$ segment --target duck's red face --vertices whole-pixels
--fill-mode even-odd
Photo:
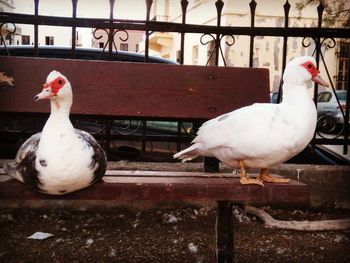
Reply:
[[[320,71],[319,71],[313,63],[312,61],[307,61],[304,63],[300,65],[305,68],[311,75],[312,76],[311,79],[312,80],[317,83],[326,87],[330,86],[328,84],[328,83],[319,76]]]
[[[46,83],[43,84],[43,88],[42,92],[35,96],[34,99],[37,101],[41,99],[49,99],[53,97],[57,96],[58,92],[63,88],[66,82],[65,79],[59,76],[60,77],[55,78],[53,81]]]
[[[302,66],[312,75],[312,79],[314,79],[320,72],[316,67],[311,61],[308,61],[302,64]]]

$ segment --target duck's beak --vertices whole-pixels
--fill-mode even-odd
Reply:
[[[324,79],[320,78],[322,77],[318,74],[316,76],[312,78],[313,81],[318,84],[326,87],[329,87],[329,85]],[[317,73],[319,73],[319,71],[317,70],[318,72]]]
[[[51,93],[51,87],[50,87],[46,84],[44,84],[42,92],[38,94],[34,97],[34,99],[37,103],[38,100],[45,99],[50,99],[52,94]]]

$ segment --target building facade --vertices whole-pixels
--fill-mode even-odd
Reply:
[[[283,38],[276,37],[255,36],[254,41],[253,67],[267,67],[270,72],[271,91],[276,92],[280,86],[282,67],[282,60]],[[348,64],[350,53],[350,42],[340,39],[336,39],[335,47],[329,38],[322,46],[322,50],[332,82],[337,89],[343,89],[347,88],[346,77],[349,71]],[[184,64],[201,65],[210,65],[214,62],[213,50],[215,46],[215,40],[211,35],[185,34],[185,45]],[[250,36],[224,36],[221,41],[222,55],[219,59],[219,65],[242,67],[249,66],[249,50]],[[255,27],[284,27],[284,11],[283,6],[286,1],[282,0],[274,1],[257,1],[255,16]],[[217,25],[217,14],[215,6],[215,0],[195,0],[188,3],[186,24]],[[249,26],[251,22],[249,0],[241,1],[224,1],[221,20],[221,26]],[[169,33],[162,37],[162,33],[156,33],[150,38],[150,43],[154,42],[161,43],[166,40],[166,45],[158,44],[155,49],[151,44],[150,46],[154,54],[179,61],[181,34]],[[296,1],[289,1],[291,7],[289,15],[289,27],[317,27],[317,6],[310,6],[304,9],[301,16],[295,5]],[[168,21],[181,23],[182,16],[180,5],[175,1],[154,0],[153,17],[166,17]],[[311,39],[296,38],[288,37],[287,61],[297,56],[312,55],[316,46]],[[324,63],[320,63],[321,72],[325,72]]]
[[[255,36],[254,44],[253,66],[269,68],[270,73],[271,92],[276,92],[281,83],[283,38],[277,37]],[[342,39],[336,39],[334,48],[331,40],[326,40],[322,46],[322,50],[332,82],[337,89],[343,89],[347,88],[346,77],[349,71],[348,65],[350,48],[349,41]],[[185,33],[184,64],[191,65],[210,65],[214,64],[215,39],[210,35]],[[219,57],[219,66],[225,66],[245,67],[249,65],[249,50],[250,36],[236,35],[234,36],[222,36],[221,45],[222,52]],[[180,62],[180,48],[181,34],[168,32],[151,32],[149,46],[149,54],[158,56]],[[269,0],[265,1],[256,1],[255,27],[284,27],[284,14],[283,5],[287,2],[284,0]],[[216,0],[188,0],[186,24],[217,25],[217,11],[215,7]],[[234,1],[226,0],[223,7],[221,21],[221,26],[250,26],[250,0]],[[153,0],[150,19],[156,21],[182,23],[182,16],[181,1],[169,0]],[[67,27],[39,26],[39,45],[71,46],[72,29]],[[113,48],[119,50],[138,52],[144,52],[144,31],[130,31],[126,32],[120,31],[115,34]],[[76,46],[85,47],[103,48],[107,46],[107,37],[108,31],[102,29],[82,28],[76,28]],[[123,19],[145,19],[145,0],[131,0],[129,1],[115,1],[114,18]],[[316,6],[310,6],[303,10],[302,17],[295,7],[296,0],[289,1],[291,6],[289,17],[289,27],[317,27],[317,13]],[[12,26],[7,24],[1,29],[3,41],[8,44],[21,45],[32,45],[34,40],[34,27],[30,25],[16,25],[16,34],[12,35],[5,33]],[[92,0],[78,1],[77,17],[89,17],[109,18],[109,0],[97,1]],[[71,17],[72,13],[72,0],[51,1],[41,0],[39,6],[39,15]],[[287,61],[297,56],[313,54],[315,47],[313,40],[293,37],[288,37]],[[0,0],[0,10],[4,12],[12,12],[28,14],[34,14],[34,0]],[[321,71],[326,72],[323,64],[321,62]]]

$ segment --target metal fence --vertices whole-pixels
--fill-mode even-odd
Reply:
[[[116,36],[122,41],[128,41],[128,30],[140,30],[145,32],[144,62],[149,62],[150,38],[153,32],[168,32],[179,33],[181,37],[179,52],[179,63],[184,65],[184,55],[186,47],[186,34],[195,33],[202,35],[201,44],[208,44],[202,39],[209,36],[213,41],[214,45],[208,59],[215,65],[219,65],[220,55],[226,65],[222,44],[233,45],[235,40],[235,36],[246,36],[250,37],[249,52],[249,67],[253,67],[254,46],[256,37],[262,36],[279,37],[283,38],[282,73],[287,63],[287,56],[288,38],[303,38],[302,45],[306,48],[312,44],[315,48],[313,52],[318,65],[323,62],[330,83],[332,83],[325,59],[320,48],[325,45],[329,48],[335,48],[338,39],[350,40],[350,28],[322,28],[322,20],[325,8],[321,0],[317,8],[318,19],[316,27],[290,27],[289,22],[289,13],[291,6],[288,0],[281,7],[284,11],[284,25],[280,27],[257,27],[255,23],[257,2],[253,0],[249,3],[250,17],[250,26],[221,26],[222,12],[225,1],[217,0],[212,7],[217,13],[216,25],[186,24],[188,0],[179,0],[182,12],[181,23],[165,22],[161,19],[150,18],[153,0],[145,0],[146,12],[144,20],[131,20],[117,19],[114,14],[115,0],[109,0],[109,19],[99,18],[83,18],[77,17],[77,6],[78,0],[72,0],[72,17],[47,16],[39,15],[40,0],[34,0],[34,15],[0,12],[0,27],[2,32],[6,30],[11,34],[15,34],[17,24],[28,24],[34,26],[34,41],[33,56],[39,56],[39,26],[46,25],[72,28],[70,58],[76,58],[76,35],[78,27],[94,28],[93,36],[97,39],[101,36],[97,34],[102,29],[108,36],[108,40],[102,48],[109,53],[107,59],[112,57],[113,49],[117,49],[115,42]],[[322,133],[315,134],[312,144],[320,144],[343,145],[346,154],[349,143],[349,102],[350,98],[349,91],[349,74],[345,77],[347,82],[347,96],[345,109],[340,107],[341,113],[344,120],[344,126],[341,132],[326,136]],[[326,126],[331,124],[329,119],[324,118],[319,120],[319,124]],[[316,83],[314,94],[316,105],[317,101],[318,88]],[[222,43],[225,36],[231,38],[231,43]],[[281,100],[282,91],[280,86],[277,101]],[[5,45],[5,39],[1,35],[1,43]],[[180,123],[177,130],[180,134],[182,128]],[[145,123],[137,125],[145,129]],[[8,29],[9,24],[13,24],[12,29]],[[141,136],[145,139],[144,131]],[[333,91],[336,89],[332,84]]]

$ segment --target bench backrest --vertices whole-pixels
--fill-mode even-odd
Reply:
[[[187,119],[209,119],[229,111],[257,102],[269,102],[269,75],[267,69],[253,68],[194,66],[134,63],[102,61],[90,61],[40,58],[8,57],[0,57],[0,112],[16,112],[45,113],[50,111],[47,103],[34,103],[33,96],[40,92],[48,74],[52,70],[58,70],[68,78],[73,87],[74,99],[72,114],[124,117]],[[13,78],[12,85],[8,83]]]

